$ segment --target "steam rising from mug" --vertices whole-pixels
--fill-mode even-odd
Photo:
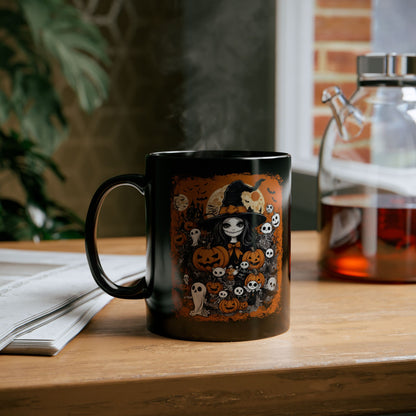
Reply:
[[[198,150],[236,148],[257,149],[259,145],[259,140],[267,140],[259,146],[265,148],[273,146],[274,114],[274,2],[262,0],[216,0],[204,1],[187,0],[182,2],[184,7],[183,63],[184,67],[184,78],[181,94],[183,108],[180,115],[181,124],[186,136],[184,147]]]

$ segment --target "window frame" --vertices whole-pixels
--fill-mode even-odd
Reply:
[[[314,22],[315,0],[276,0],[276,67],[275,94],[276,98],[275,107],[275,147],[277,151],[287,152],[292,155],[292,161],[293,171],[311,175],[317,175],[318,169],[318,159],[313,153],[313,81],[314,59]]]

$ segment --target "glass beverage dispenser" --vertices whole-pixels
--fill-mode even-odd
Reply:
[[[358,88],[349,101],[338,87],[331,87],[324,91],[322,100],[331,107],[333,114],[325,132],[320,152],[319,183],[319,220],[321,243],[320,263],[323,274],[344,278],[377,281],[416,282],[416,54],[368,54],[357,58]]]

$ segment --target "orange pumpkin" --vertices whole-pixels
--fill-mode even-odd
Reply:
[[[192,229],[196,227],[195,223],[191,221],[186,221],[184,225],[184,229],[187,231],[191,231]]]
[[[219,282],[211,281],[209,281],[206,285],[207,291],[211,294],[218,294],[223,288],[223,284]]]
[[[259,285],[260,287],[264,286],[265,282],[265,276],[261,273],[253,274],[255,273],[251,273],[246,277],[245,282],[246,287],[250,281],[256,281]]]
[[[229,259],[229,255],[227,251],[224,247],[220,246],[216,246],[211,248],[201,247],[196,249],[193,255],[193,263],[196,268],[201,271],[212,271],[213,268],[220,267],[224,267],[228,265]]]
[[[229,299],[223,299],[219,304],[219,308],[221,312],[228,314],[228,313],[232,313],[238,310],[239,306],[239,302],[236,298],[233,298]]]
[[[186,240],[186,236],[182,233],[178,234],[177,234],[174,239],[175,244],[179,246],[184,244]]]
[[[260,249],[256,249],[258,250],[254,250],[248,251],[243,254],[242,261],[248,262],[250,270],[251,269],[258,269],[263,266],[263,265],[265,261],[265,257],[264,252]]]
[[[246,301],[240,301],[239,304],[239,310],[244,310],[248,308],[248,302]]]

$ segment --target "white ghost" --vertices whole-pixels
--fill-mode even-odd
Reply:
[[[192,246],[197,246],[198,242],[199,239],[201,235],[201,231],[198,229],[195,228],[190,231],[190,236],[192,240]]]
[[[194,310],[190,311],[190,315],[193,316],[198,315],[207,316],[207,312],[204,307],[205,302],[206,290],[206,286],[199,282],[192,284],[191,290],[194,306]]]

